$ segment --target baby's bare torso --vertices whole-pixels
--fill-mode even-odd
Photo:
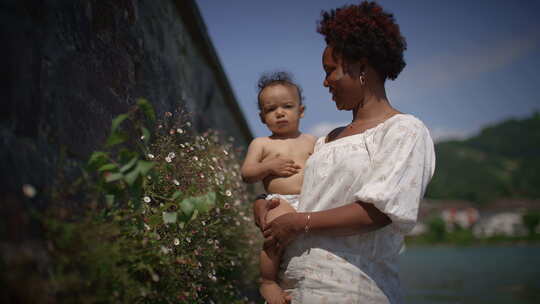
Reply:
[[[297,173],[288,177],[272,176],[268,176],[262,180],[265,188],[268,193],[290,194],[299,194],[301,190],[303,181],[305,164],[308,158],[313,153],[314,143],[313,136],[302,134],[296,138],[282,139],[275,139],[269,138],[265,141],[264,150],[262,158],[263,162],[268,159],[278,157],[286,159],[292,159],[295,163],[301,167],[300,171]]]

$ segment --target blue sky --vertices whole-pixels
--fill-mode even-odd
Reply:
[[[485,0],[466,1],[426,0],[403,1],[399,0],[379,0],[380,5],[395,15],[409,46],[404,55],[407,65],[396,81],[387,81],[386,87],[390,101],[397,109],[416,116],[426,123],[435,139],[462,138],[473,135],[484,126],[512,117],[518,118],[530,115],[535,110],[540,111],[540,58],[540,20],[536,15],[540,8],[540,1],[528,0],[513,1]],[[306,114],[301,123],[301,131],[322,135],[330,129],[351,122],[351,113],[337,111],[326,88],[322,86],[324,74],[321,64],[321,55],[325,45],[323,37],[316,32],[316,23],[322,11],[356,2],[335,0],[285,1],[280,0],[268,1],[247,0],[235,1],[196,0],[219,58],[254,136],[270,135],[259,119],[256,101],[256,82],[262,72],[283,69],[292,72],[305,91]]]

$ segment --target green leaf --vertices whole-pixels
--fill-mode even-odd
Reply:
[[[143,126],[142,128],[141,126],[141,130],[143,135],[143,141],[146,143],[144,144],[148,144],[151,137],[151,135],[148,129],[147,128]]]
[[[139,176],[140,171],[136,168],[126,174],[124,179],[128,184],[130,186],[134,185],[133,184]]]
[[[137,169],[142,175],[146,175],[151,168],[155,165],[154,163],[149,161],[139,160],[138,162]]]
[[[154,227],[162,222],[162,217],[158,215],[154,215],[148,218],[148,224],[152,227]]]
[[[165,206],[161,207],[160,206],[160,210],[164,211],[169,209],[170,207],[175,206],[176,206],[176,204],[172,202],[170,202],[163,205]]]
[[[125,172],[131,168],[135,165],[138,159],[138,157],[133,157],[129,162],[120,168],[120,172],[124,173]]]
[[[112,163],[107,163],[109,164],[106,164],[102,166],[97,170],[100,172],[105,171],[109,171],[117,168],[117,165]]]
[[[171,200],[175,200],[181,196],[182,194],[182,192],[178,190],[176,191],[175,191],[171,198]]]
[[[124,120],[128,118],[128,114],[120,114],[112,120],[111,133],[111,135],[116,131],[119,126]]]
[[[182,201],[180,204],[180,208],[185,215],[189,218],[192,216],[192,212],[193,213],[195,208],[193,202],[194,198],[192,197],[191,197],[183,200]]]
[[[92,153],[88,161],[88,165],[94,165],[94,164],[103,162],[107,160],[108,154],[104,152],[100,151],[96,151]]]
[[[152,121],[154,121],[156,117],[155,118],[155,113],[153,108],[151,104],[144,98],[140,98],[137,100],[137,104],[141,110],[142,110],[146,117]]]
[[[128,138],[126,134],[121,132],[113,132],[108,138],[106,142],[106,146],[109,147],[125,142]]]
[[[112,207],[114,203],[115,197],[114,195],[105,195],[106,203],[108,207]]]
[[[121,173],[113,173],[111,174],[106,176],[105,179],[106,182],[113,182],[119,180],[123,178],[123,174]]]
[[[213,208],[215,207],[216,201],[216,193],[214,192],[210,192],[206,194],[195,198],[195,208],[200,211],[199,212],[203,213],[207,212]]]
[[[165,224],[172,223],[176,223],[177,221],[177,212],[163,212],[162,217],[163,217],[163,221]]]
[[[198,216],[199,213],[198,210],[195,209],[193,213],[193,215],[192,215],[190,220],[195,220]]]

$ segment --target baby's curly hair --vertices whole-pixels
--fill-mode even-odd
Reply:
[[[394,80],[406,65],[402,54],[406,48],[405,38],[401,35],[399,27],[396,23],[393,15],[383,11],[382,7],[373,1],[364,1],[357,5],[347,5],[327,12],[323,11],[321,15],[322,19],[318,23],[317,31],[324,36],[327,44],[333,47],[336,52],[341,55],[346,63],[355,62],[362,58],[366,58],[370,64],[379,74],[383,80],[388,78]]]
[[[299,104],[302,105],[304,97],[303,95],[303,91],[300,85],[294,81],[293,77],[291,73],[286,71],[277,71],[273,72],[267,72],[262,74],[258,81],[257,86],[258,91],[257,98],[257,103],[259,110],[262,110],[261,105],[260,99],[260,95],[264,88],[274,85],[279,84],[291,86],[296,88],[298,94],[299,100]]]

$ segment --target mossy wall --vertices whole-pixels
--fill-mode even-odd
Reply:
[[[193,1],[152,0],[56,0],[26,1],[0,0],[0,70],[2,110],[0,116],[0,202],[2,200],[0,233],[14,241],[23,239],[27,232],[28,215],[23,211],[29,206],[45,205],[50,203],[40,195],[50,186],[58,166],[60,155],[64,155],[63,164],[84,161],[91,152],[103,144],[109,131],[111,119],[120,113],[126,112],[138,97],[145,97],[155,106],[158,116],[181,107],[190,111],[195,129],[202,131],[211,127],[235,138],[236,146],[247,146],[251,138],[251,134],[234,98]],[[21,188],[24,184],[34,185],[38,194],[31,200],[23,196]]]

